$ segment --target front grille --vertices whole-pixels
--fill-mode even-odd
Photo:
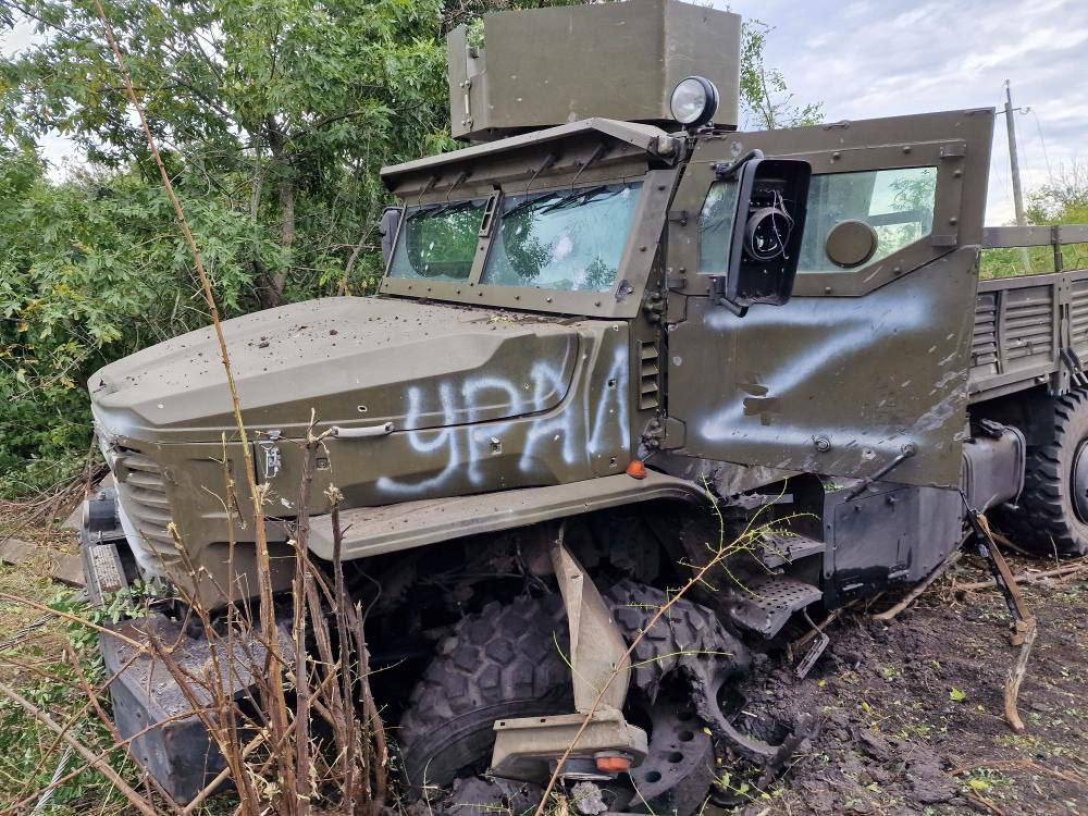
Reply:
[[[169,502],[161,469],[152,459],[133,449],[121,448],[115,462],[122,505],[127,516],[136,530],[152,548],[173,548],[173,539],[168,529],[171,519]]]

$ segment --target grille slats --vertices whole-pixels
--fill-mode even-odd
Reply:
[[[119,487],[122,501],[126,514],[139,533],[151,543],[173,546],[173,539],[167,528],[171,521],[170,504],[161,468],[151,458],[134,449],[121,449],[118,464],[125,473],[123,481],[119,480]]]
[[[991,372],[996,372],[997,354],[998,350],[996,332],[997,315],[996,310],[996,299],[993,293],[979,295],[976,305],[975,322],[973,329],[972,346],[972,365],[976,368],[986,367]]]
[[[659,354],[655,341],[642,341],[640,348],[640,385],[639,406],[640,410],[650,410],[658,407],[660,403],[659,392]]]

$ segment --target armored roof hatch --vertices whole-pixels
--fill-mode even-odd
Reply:
[[[677,82],[690,75],[701,75],[715,82],[721,98],[714,124],[731,128],[738,124],[740,17],[736,14],[674,0],[629,0],[622,2],[492,13],[484,16],[483,46],[476,43],[467,26],[458,26],[447,37],[452,136],[462,140],[486,141],[533,129],[555,126],[595,117],[676,127],[669,109],[670,94]]]

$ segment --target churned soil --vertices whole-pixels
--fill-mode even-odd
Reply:
[[[742,710],[757,724],[769,716],[790,717],[807,710],[822,714],[822,728],[794,757],[787,772],[768,786],[723,760],[722,775],[736,803],[723,812],[748,816],[820,814],[1088,814],[1088,581],[1056,581],[1024,586],[1026,599],[1039,620],[1039,631],[1018,703],[1026,732],[1014,734],[1003,717],[1004,678],[1020,650],[1009,644],[1010,617],[996,588],[964,592],[955,586],[988,578],[980,559],[967,558],[893,621],[882,624],[861,611],[846,614],[828,628],[831,644],[805,680],[798,680],[787,655],[770,656],[744,685]],[[1053,566],[1018,560],[1011,563],[1015,572]]]

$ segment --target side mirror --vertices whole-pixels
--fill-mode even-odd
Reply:
[[[764,158],[758,150],[732,164],[714,168],[720,181],[736,185],[736,209],[728,251],[726,275],[714,277],[714,292],[720,304],[742,316],[754,304],[784,305],[791,297],[798,264],[806,214],[811,165],[803,160]]]
[[[383,211],[379,226],[379,233],[381,237],[381,246],[384,263],[387,267],[393,252],[395,243],[403,212],[403,207],[386,207]]]

